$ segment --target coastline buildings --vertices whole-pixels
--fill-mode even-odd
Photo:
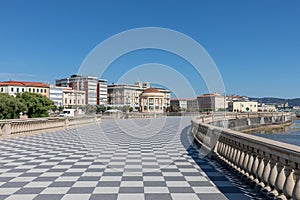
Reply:
[[[85,99],[86,101],[86,95],[85,91],[75,90],[74,90],[71,88],[64,88],[63,91],[63,105],[64,107],[75,106],[81,106],[86,105]]]
[[[232,112],[258,112],[258,102],[250,101],[236,101],[232,102],[229,102],[228,107],[229,111]]]
[[[64,78],[56,80],[56,86],[65,87],[70,87],[74,90],[84,91],[85,93],[85,103],[89,105],[107,105],[107,80],[99,80],[97,77],[89,76],[72,75],[70,78]]]
[[[44,83],[40,82],[34,82],[16,81],[11,80],[9,81],[0,82],[0,92],[9,94],[10,95],[15,96],[19,93],[27,92],[36,93],[40,94],[49,98],[49,92],[50,88],[49,84]]]
[[[178,106],[181,110],[182,111],[186,111],[190,112],[195,111],[199,111],[199,109],[198,102],[196,98],[174,98],[170,100],[170,104],[173,105],[174,105]]]
[[[64,107],[77,106],[81,106],[86,105],[85,98],[85,91],[75,90],[69,87],[62,87],[51,85],[50,86],[50,98],[54,103],[57,107]]]
[[[197,97],[199,107],[200,111],[218,111],[226,109],[227,105],[226,106],[226,101],[225,96],[221,95],[217,93],[213,93],[215,94],[204,94],[200,96]]]
[[[164,111],[164,94],[157,89],[155,88],[148,88],[144,90],[140,96],[140,110],[141,112],[154,113],[163,113]]]
[[[108,106],[113,107],[119,107],[128,106],[132,107],[134,111],[137,111],[141,109],[140,104],[140,98],[142,93],[146,90],[150,88],[150,84],[147,82],[137,82],[134,84],[116,84],[108,85]],[[161,102],[163,109],[166,109],[170,104],[170,91],[166,89],[162,88],[156,88],[161,94],[158,96],[162,96],[162,102]]]

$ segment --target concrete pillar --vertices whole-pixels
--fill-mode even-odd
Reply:
[[[283,193],[283,189],[286,178],[285,173],[285,166],[280,162],[278,162],[277,165],[277,169],[278,173],[275,183],[275,188],[279,194]]]
[[[4,122],[4,125],[2,127],[2,131],[1,129],[2,135],[11,135],[12,133],[12,131],[11,122]]]
[[[267,195],[267,197],[270,199],[274,199],[277,195],[278,197],[278,193],[275,187],[276,183],[276,181],[278,174],[278,170],[277,161],[276,161],[273,159],[271,159],[270,164],[271,170],[269,178],[269,184],[272,190],[273,191],[270,191]]]
[[[147,112],[149,112],[149,106],[150,102],[149,104],[149,98],[147,96]]]
[[[293,192],[292,198],[295,199],[300,199],[300,169],[298,168],[299,169],[295,169],[295,173],[296,179],[295,186]]]
[[[284,185],[283,190],[284,194],[286,197],[287,198],[291,198],[293,194],[293,191],[295,184],[293,176],[294,178],[294,168],[293,170],[290,166],[286,166],[285,173],[286,177],[287,177],[285,182]]]

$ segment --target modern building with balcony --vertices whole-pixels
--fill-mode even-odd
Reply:
[[[85,92],[85,103],[89,105],[107,105],[107,80],[98,79],[97,77],[91,76],[87,76],[73,75],[69,78],[65,78],[56,80],[56,86],[66,87],[70,87],[74,90],[83,91]]]

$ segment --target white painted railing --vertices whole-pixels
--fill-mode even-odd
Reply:
[[[249,183],[265,196],[270,199],[300,199],[300,147],[298,146],[259,137],[212,125],[211,124],[228,126],[228,121],[235,120],[237,125],[240,119],[245,117],[241,115],[235,116],[230,115],[226,120],[220,116],[212,123],[211,116],[199,117],[192,121],[192,131],[196,140],[201,143],[204,148],[208,151],[212,149],[213,155],[223,164],[232,170],[247,183]],[[266,113],[262,114],[250,114],[245,121],[259,122],[265,122],[262,124],[274,124],[290,122],[294,116],[289,113]],[[244,125],[244,121],[240,124]]]
[[[91,123],[95,123],[101,120],[101,116],[82,116],[84,117],[68,118],[44,118],[28,119],[6,120],[0,120],[0,136],[7,136],[15,134],[26,133],[40,131],[49,129],[62,128],[66,128],[71,126],[80,125]]]

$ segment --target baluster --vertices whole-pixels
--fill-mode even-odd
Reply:
[[[263,196],[267,195],[267,193],[271,191],[271,187],[269,185],[269,178],[271,170],[270,160],[269,159],[265,159],[265,166],[263,174],[263,178],[262,180],[265,186],[266,187],[262,188],[261,193]]]
[[[258,181],[257,176],[257,175],[259,163],[259,160],[256,154],[253,155],[253,161],[254,159],[253,164],[251,169],[252,175],[252,177],[250,177],[251,181],[250,185],[253,187],[260,182]]]
[[[239,162],[241,155],[241,151],[242,150],[238,149],[237,150],[235,161],[235,168],[234,173],[238,173],[239,171]]]
[[[250,153],[249,151],[249,158],[246,169],[246,174],[245,181],[248,185],[252,179],[253,180],[252,168],[254,160],[253,153],[253,149]]]
[[[270,164],[271,170],[269,178],[269,184],[271,188],[271,190],[267,195],[268,198],[270,199],[274,199],[278,194],[277,190],[275,189],[276,181],[278,174],[278,170],[277,161],[273,159],[271,159]]]
[[[291,166],[287,165],[285,170],[285,174],[287,178],[286,179],[283,189],[284,194],[286,197],[287,198],[291,198],[293,194],[293,190],[295,185],[294,178],[294,170]]]
[[[238,164],[239,169],[238,176],[241,176],[241,173],[243,173],[243,164],[245,157],[245,153],[242,149],[241,152],[240,158]]]
[[[258,168],[257,173],[258,184],[256,186],[256,190],[259,191],[264,187],[264,184],[262,180],[263,178],[263,173],[265,166],[265,162],[263,157],[259,157],[259,164]]]
[[[293,192],[292,198],[294,199],[298,199],[296,200],[300,199],[300,170],[297,162],[297,166],[295,170],[296,181],[295,186]]]
[[[279,161],[277,164],[278,175],[276,179],[275,186],[275,188],[279,194],[278,193],[278,198],[276,199],[281,199],[281,197],[284,197],[283,191],[284,185],[286,179],[285,172],[285,165],[284,165]]]

